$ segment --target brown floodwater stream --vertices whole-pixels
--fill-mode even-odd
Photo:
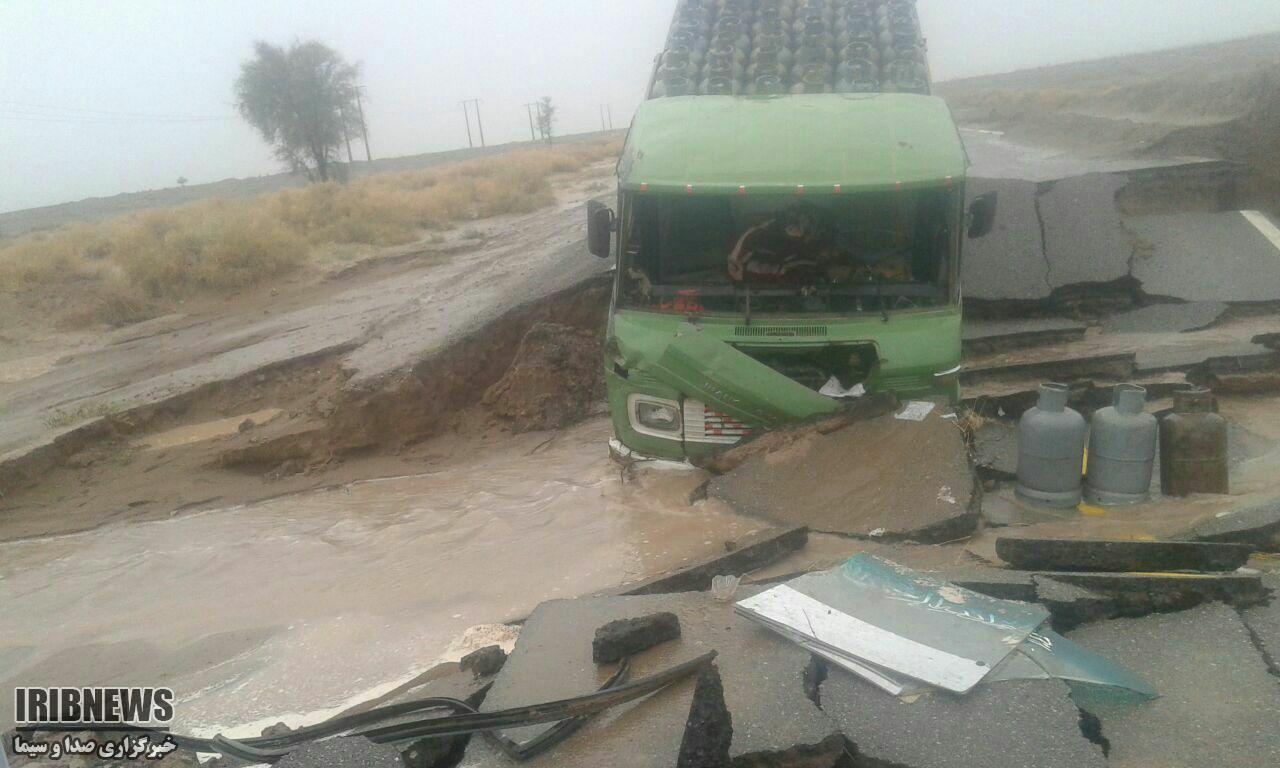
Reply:
[[[502,624],[526,615],[541,600],[574,596],[649,576],[723,549],[724,543],[769,525],[735,515],[714,501],[688,505],[687,494],[702,479],[695,471],[642,470],[626,484],[606,452],[610,425],[597,419],[538,447],[545,436],[519,436],[478,458],[449,463],[418,476],[380,480],[154,522],[119,524],[81,534],[0,544],[0,601],[7,618],[0,626],[0,685],[168,685],[177,693],[175,730],[201,734],[251,735],[279,720],[294,725],[323,718],[484,644],[514,641],[515,630]],[[0,701],[0,728],[11,722],[10,700]]]

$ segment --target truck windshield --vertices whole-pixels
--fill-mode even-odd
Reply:
[[[933,189],[921,191],[825,196],[630,195],[623,205],[621,236],[622,251],[620,305],[630,308],[688,313],[704,312],[819,313],[881,312],[946,305],[952,299],[961,201],[954,190]]]

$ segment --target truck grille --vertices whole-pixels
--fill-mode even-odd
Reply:
[[[735,326],[735,335],[740,337],[765,338],[800,338],[823,337],[828,336],[828,330],[826,326],[746,326]]]
[[[684,438],[686,442],[730,445],[738,442],[752,432],[752,428],[727,415],[708,408],[702,402],[691,399],[685,399],[683,407],[684,423]]]

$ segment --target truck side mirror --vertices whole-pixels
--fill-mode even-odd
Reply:
[[[596,201],[587,201],[588,225],[587,241],[589,253],[601,258],[608,258],[611,254],[611,237],[614,226],[614,212],[605,205]]]
[[[983,237],[990,233],[994,226],[998,203],[998,192],[989,192],[974,199],[969,208],[969,221],[968,238],[975,239]]]

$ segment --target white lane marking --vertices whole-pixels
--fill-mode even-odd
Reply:
[[[1265,215],[1258,211],[1240,211],[1241,215],[1254,225],[1257,230],[1272,243],[1277,250],[1280,250],[1280,230]]]

